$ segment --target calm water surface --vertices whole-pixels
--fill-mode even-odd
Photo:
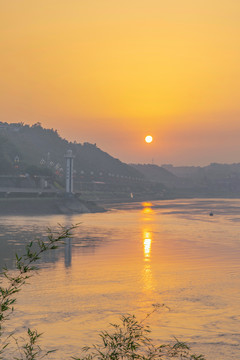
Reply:
[[[44,333],[42,344],[47,350],[58,348],[58,352],[51,356],[53,360],[67,359],[74,355],[79,355],[79,348],[97,340],[99,331],[108,328],[108,323],[118,321],[120,314],[132,313],[142,319],[151,309],[153,303],[166,304],[171,310],[166,309],[150,318],[149,322],[153,331],[152,337],[166,342],[175,336],[180,340],[188,342],[196,352],[201,352],[210,360],[225,360],[240,359],[240,226],[240,200],[198,200],[194,199],[117,206],[107,213],[66,216],[30,217],[0,217],[0,265],[7,263],[11,268],[14,253],[23,251],[25,243],[36,236],[43,236],[47,227],[56,228],[58,223],[65,225],[80,223],[79,228],[75,230],[74,238],[68,241],[66,245],[43,258],[38,273],[19,296],[15,314],[10,324],[19,332],[29,327],[35,328]],[[215,216],[208,216],[212,210]]]

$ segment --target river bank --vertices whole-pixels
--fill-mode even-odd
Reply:
[[[0,198],[0,216],[11,215],[28,216],[43,215],[74,214],[94,213],[106,211],[104,207],[97,205],[94,201],[81,200],[77,198],[65,198],[47,197],[41,198],[36,197],[32,198]]]
[[[155,197],[150,194],[137,194],[136,196],[132,197],[125,193],[107,193],[85,192],[68,197],[63,194],[51,191],[40,192],[21,190],[23,191],[0,192],[0,216],[10,215],[19,216],[36,216],[68,214],[76,214],[97,213],[117,209],[122,210],[139,209],[143,207],[162,208],[175,207],[185,208],[185,202],[188,203],[189,197],[167,197],[160,199]],[[194,196],[190,198],[194,201],[196,206],[201,208],[202,200],[206,206],[206,201],[209,202],[209,213],[213,210],[210,205],[213,199],[212,197],[200,197]],[[220,209],[225,198],[218,197],[214,200],[220,203]],[[155,205],[155,203],[161,201],[161,205]],[[232,201],[237,200],[233,198]]]

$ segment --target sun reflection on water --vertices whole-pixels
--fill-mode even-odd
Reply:
[[[152,240],[151,237],[151,233],[149,232],[144,232],[144,241],[143,239],[144,247],[144,255],[145,261],[149,261],[149,260],[151,253],[151,244]]]
[[[150,207],[144,207],[142,211],[145,215],[152,214],[153,212],[152,208]]]
[[[143,283],[143,287],[144,291],[151,292],[154,288],[154,284],[153,286],[154,281],[152,271],[151,258],[152,244],[153,234],[152,229],[152,225],[151,225],[153,221],[155,213],[153,209],[152,208],[153,204],[150,202],[146,202],[142,203],[143,208],[142,211],[142,218],[143,224],[145,224],[142,230],[143,255],[143,263],[144,261],[142,276]],[[146,227],[146,220],[148,224]]]
[[[143,286],[145,291],[148,291],[153,290],[153,278],[151,266],[151,253],[152,237],[152,233],[153,232],[144,230],[143,233],[143,253],[144,257],[143,276]]]
[[[145,215],[150,215],[154,213],[154,210],[152,208],[152,203],[148,202],[144,202],[143,204],[142,202],[143,210],[142,208],[142,213]],[[147,218],[143,219],[145,220],[149,219]]]

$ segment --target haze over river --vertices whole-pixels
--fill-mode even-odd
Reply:
[[[148,322],[153,330],[152,337],[166,342],[176,336],[179,340],[187,341],[197,353],[202,353],[210,360],[240,360],[240,200],[210,199],[190,199],[165,201],[149,203],[112,206],[112,210],[106,213],[65,216],[19,217],[0,217],[0,265],[6,263],[12,268],[14,252],[22,253],[26,242],[45,233],[48,226],[55,230],[58,223],[65,226],[80,223],[79,227],[74,232],[75,236],[59,249],[44,256],[40,264],[40,269],[25,288],[19,295],[15,313],[10,324],[20,333],[22,328],[35,328],[44,333],[40,344],[47,349],[60,349],[50,358],[58,360],[80,355],[80,348],[85,345],[90,345],[97,340],[99,331],[108,328],[109,322],[117,322],[121,314],[134,314],[141,319],[150,312],[154,303],[166,304],[170,310],[166,308],[152,315]],[[214,216],[208,216],[212,210]]]

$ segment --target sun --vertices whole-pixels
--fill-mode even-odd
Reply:
[[[147,135],[145,138],[145,142],[147,143],[151,143],[153,141],[153,137],[151,135]]]

